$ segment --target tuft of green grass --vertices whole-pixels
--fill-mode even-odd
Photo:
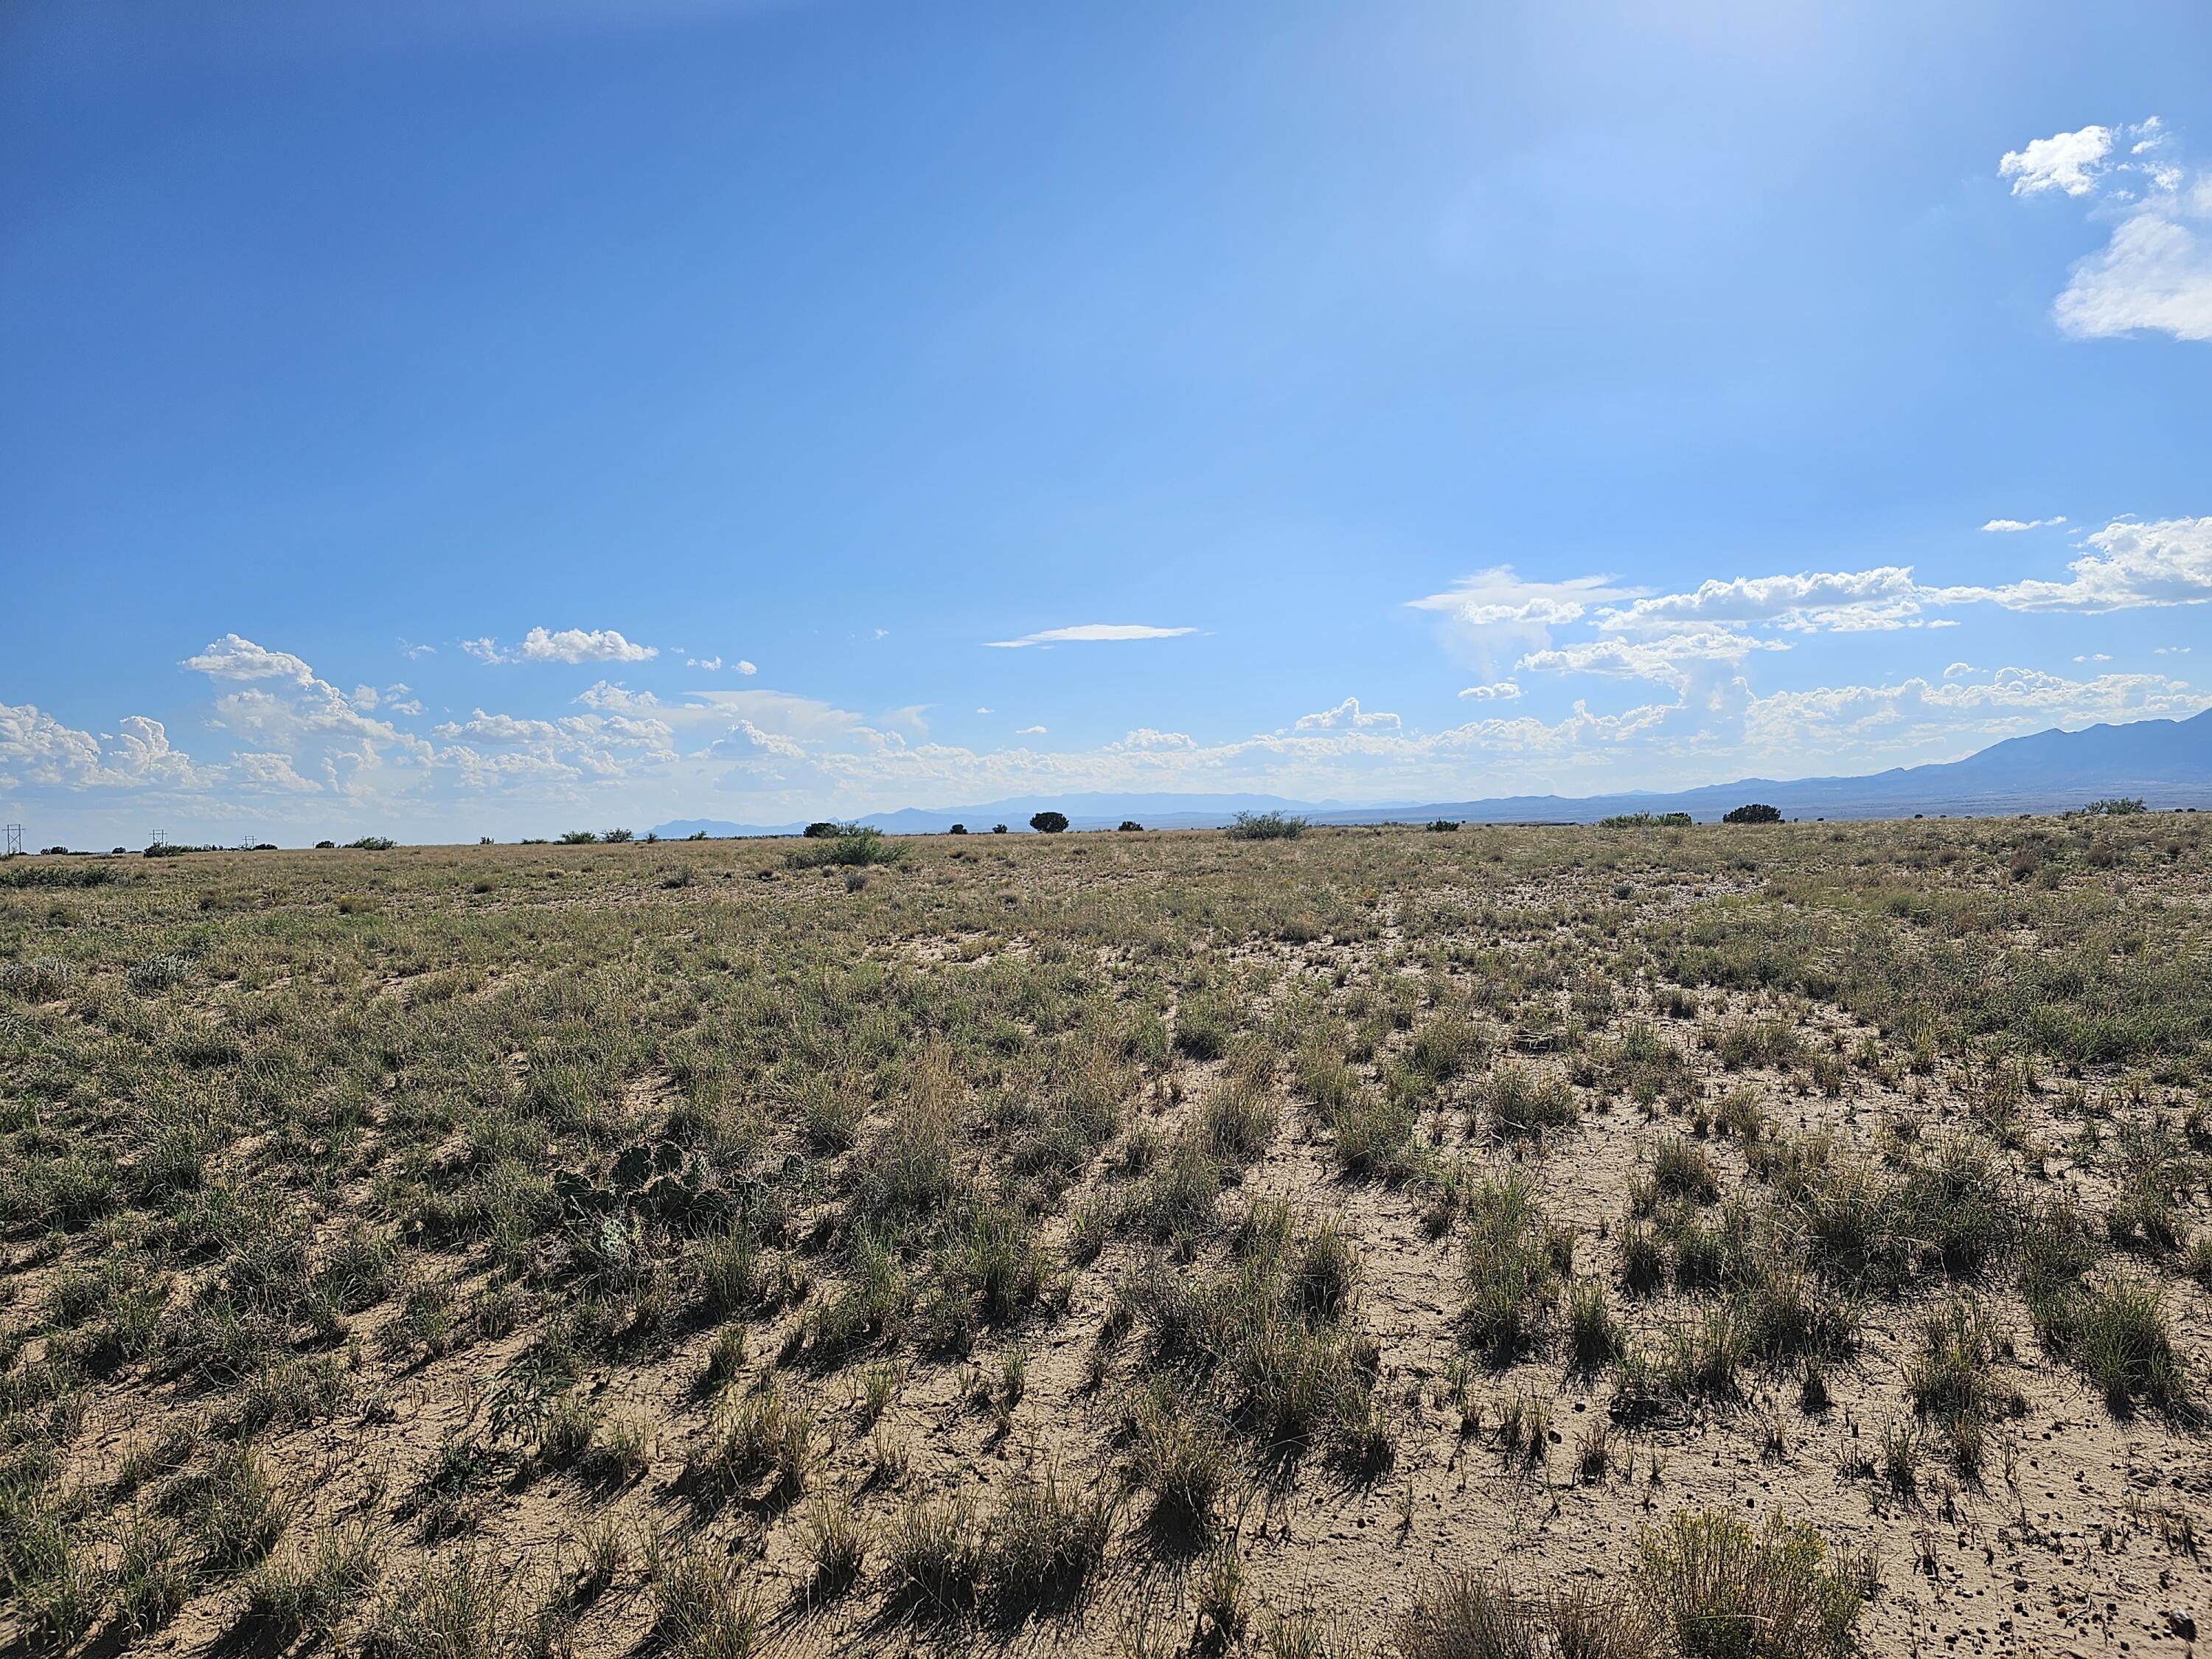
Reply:
[[[1467,1292],[1464,1322],[1470,1339],[1479,1346],[1507,1355],[1524,1347],[1552,1312],[1573,1253],[1571,1236],[1546,1224],[1528,1179],[1516,1168],[1482,1180],[1470,1188],[1464,1201],[1467,1231],[1464,1273]]]
[[[1654,1620],[1683,1659],[1845,1659],[1856,1650],[1851,1633],[1869,1592],[1865,1573],[1857,1568],[1832,1566],[1823,1540],[1811,1527],[1776,1516],[1758,1532],[1732,1514],[1677,1512],[1667,1525],[1645,1534],[1638,1574],[1640,1594]]]
[[[885,1546],[893,1581],[902,1594],[930,1609],[945,1613],[971,1602],[988,1559],[976,1521],[974,1498],[964,1492],[934,1498],[915,1492],[891,1522]]]

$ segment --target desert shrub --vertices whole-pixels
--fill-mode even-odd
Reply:
[[[1164,1378],[1141,1392],[1130,1415],[1130,1455],[1136,1484],[1152,1494],[1161,1515],[1178,1524],[1201,1530],[1211,1525],[1231,1473],[1229,1442],[1221,1425],[1204,1407],[1188,1401]]]
[[[1109,1481],[1067,1480],[1050,1466],[1016,1479],[1005,1509],[990,1528],[988,1572],[997,1595],[1018,1606],[1048,1599],[1062,1600],[1080,1588],[1105,1560],[1120,1504],[1119,1494]]]
[[[346,844],[350,850],[379,851],[392,850],[398,843],[388,837],[371,835],[362,837]]]
[[[1480,1063],[1488,1052],[1489,1040],[1483,1029],[1464,1015],[1447,1012],[1418,1027],[1407,1054],[1409,1064],[1431,1085],[1442,1085],[1466,1073]]]
[[[1212,1223],[1223,1183],[1223,1170],[1199,1138],[1187,1134],[1177,1137],[1170,1146],[1165,1164],[1146,1176],[1130,1194],[1123,1213],[1160,1239],[1187,1238],[1203,1231]]]
[[[27,960],[0,962],[0,995],[30,1001],[46,1001],[60,997],[74,975],[69,963],[54,957],[37,957]]]
[[[1237,812],[1223,833],[1234,840],[1267,840],[1297,838],[1310,827],[1305,819],[1276,811],[1258,812]]]
[[[655,1576],[652,1587],[656,1615],[653,1632],[657,1646],[679,1659],[747,1659],[761,1647],[767,1621],[750,1588],[738,1585],[729,1563],[694,1550],[677,1559]]]
[[[1338,1158],[1350,1174],[1401,1182],[1415,1174],[1422,1165],[1421,1150],[1415,1142],[1416,1113],[1413,1105],[1394,1092],[1380,1097],[1363,1089],[1348,1097],[1329,1112],[1328,1121]]]
[[[179,1512],[206,1565],[216,1570],[237,1569],[260,1561],[277,1542],[288,1518],[289,1506],[278,1483],[260,1455],[248,1448],[231,1444],[216,1452],[204,1473],[183,1478],[165,1497],[164,1507]]]
[[[814,844],[792,850],[787,862],[793,868],[837,867],[858,868],[898,864],[907,856],[908,848],[870,826],[852,826],[833,838],[816,841]]]
[[[890,1526],[886,1547],[892,1579],[902,1593],[941,1611],[950,1611],[970,1601],[987,1564],[986,1550],[976,1522],[974,1499],[963,1491],[934,1498],[918,1492],[912,1495]]]
[[[1778,823],[1783,817],[1778,810],[1770,805],[1753,803],[1732,809],[1723,815],[1723,823],[1729,824]]]
[[[1844,1659],[1854,1651],[1851,1632],[1868,1593],[1863,1571],[1830,1566],[1824,1542],[1812,1528],[1775,1516],[1760,1532],[1729,1514],[1677,1512],[1668,1525],[1644,1535],[1638,1577],[1642,1597],[1682,1659]]]
[[[2116,1413],[2126,1413],[2138,1397],[2170,1409],[2187,1398],[2187,1367],[2173,1345],[2163,1297],[2154,1286],[2114,1275],[2093,1283],[2076,1296],[2068,1311],[2062,1348],[2096,1382]]]
[[[1055,835],[1068,830],[1070,822],[1065,814],[1051,810],[1044,810],[1034,814],[1030,820],[1030,826],[1032,830],[1041,834]]]
[[[1394,1626],[1395,1652],[1412,1659],[1657,1659],[1656,1633],[1640,1603],[1581,1586],[1538,1596],[1517,1593],[1503,1577],[1460,1571],[1419,1588],[1413,1609]]]
[[[2013,1183],[1984,1144],[1962,1137],[1948,1139],[1911,1169],[1898,1192],[1899,1220],[1922,1259],[1955,1276],[1972,1277],[2012,1249],[2016,1237],[2020,1202]]]
[[[0,869],[0,889],[24,890],[33,888],[87,889],[106,885],[121,879],[113,867],[103,863],[52,866],[27,860],[10,862],[9,867]]]
[[[1237,1032],[1237,1012],[1231,1000],[1224,994],[1200,993],[1188,998],[1177,1007],[1174,1042],[1175,1049],[1194,1060],[1206,1061],[1222,1058]]]
[[[1546,1224],[1533,1189],[1520,1170],[1511,1170],[1474,1184],[1465,1199],[1468,1233],[1465,1251],[1466,1300],[1464,1320],[1468,1336],[1478,1345],[1507,1355],[1523,1347],[1552,1310],[1571,1257],[1571,1237]]]
[[[1265,1090],[1238,1079],[1215,1091],[1202,1109],[1199,1124],[1209,1152],[1223,1164],[1241,1167],[1261,1156],[1273,1139],[1279,1126],[1280,1114]]]
[[[1121,832],[1142,832],[1145,827],[1141,823],[1129,819],[1125,819],[1117,825],[1117,830]]]
[[[2139,798],[2107,798],[2092,801],[2080,810],[2083,816],[2126,817],[2142,814],[2147,811],[2144,801]]]
[[[1686,1199],[1696,1203],[1709,1204],[1717,1200],[1720,1190],[1719,1176],[1705,1151],[1683,1136],[1665,1136],[1652,1151],[1650,1177],[1658,1192],[1667,1197]]]
[[[265,1561],[255,1572],[248,1587],[248,1617],[283,1641],[307,1634],[326,1638],[356,1603],[376,1585],[384,1571],[382,1547],[366,1526],[319,1530],[306,1545],[295,1545],[284,1555]]]
[[[180,984],[191,976],[192,964],[190,957],[181,953],[161,953],[144,958],[131,967],[128,977],[133,988],[142,991],[159,991]]]
[[[1572,1087],[1565,1078],[1552,1071],[1536,1073],[1515,1063],[1496,1066],[1483,1088],[1483,1105],[1491,1132],[1502,1138],[1535,1138],[1574,1123],[1580,1112]]]
[[[1733,1021],[1707,1038],[1726,1068],[1732,1071],[1756,1066],[1787,1066],[1796,1062],[1803,1054],[1803,1042],[1793,1026],[1776,1018],[1748,1018]]]
[[[1969,1299],[1954,1297],[1923,1318],[1919,1346],[1905,1364],[1905,1381],[1916,1409],[1943,1427],[1959,1446],[1978,1448],[1994,1393],[1990,1375],[1997,1356],[1997,1338],[1985,1310]]]
[[[196,1587],[195,1575],[183,1554],[177,1534],[167,1523],[136,1516],[125,1526],[118,1542],[111,1589],[121,1622],[135,1635],[144,1636],[166,1627],[180,1610]]]
[[[705,1447],[693,1454],[685,1470],[688,1480],[698,1489],[726,1498],[747,1491],[764,1475],[774,1474],[769,1489],[771,1498],[793,1498],[804,1494],[813,1468],[815,1420],[810,1410],[789,1402],[772,1376],[750,1397],[723,1408]]]
[[[1567,1318],[1568,1346],[1571,1362],[1580,1370],[1593,1370],[1611,1363],[1624,1348],[1624,1334],[1608,1304],[1601,1283],[1593,1279],[1585,1278],[1577,1279],[1569,1290]]]
[[[1395,1632],[1396,1649],[1406,1659],[1540,1659],[1546,1644],[1541,1619],[1498,1577],[1464,1571],[1425,1586],[1417,1593],[1412,1611],[1401,1620]]]

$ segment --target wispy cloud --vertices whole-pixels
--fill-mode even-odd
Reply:
[[[1066,643],[1112,643],[1173,638],[1197,633],[1195,627],[1161,627],[1137,624],[1090,623],[1045,629],[1014,639],[986,642],[992,648],[1024,648]]]
[[[1994,518],[1985,522],[1980,528],[1985,533],[2016,533],[2048,526],[2062,526],[2069,522],[2064,514],[2025,521],[2013,519]]]

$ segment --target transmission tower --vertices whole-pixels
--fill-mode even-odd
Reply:
[[[11,823],[4,826],[5,840],[4,855],[11,857],[23,854],[23,825]]]

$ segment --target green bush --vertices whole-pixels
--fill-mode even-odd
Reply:
[[[1298,837],[1310,827],[1306,819],[1274,811],[1259,813],[1237,812],[1224,832],[1230,839],[1244,840],[1291,839]]]
[[[1069,828],[1069,819],[1058,811],[1046,810],[1034,814],[1029,822],[1031,830],[1039,833],[1049,835],[1063,833]]]
[[[1754,803],[1736,807],[1723,815],[1723,823],[1729,824],[1747,824],[1778,823],[1782,821],[1782,815],[1778,809],[1769,805]]]
[[[1639,1577],[1646,1604],[1683,1659],[1844,1659],[1856,1650],[1850,1633],[1868,1594],[1864,1572],[1831,1568],[1823,1540],[1811,1527],[1774,1516],[1759,1534],[1743,1521],[1727,1514],[1678,1512],[1666,1528],[1647,1534],[1643,1543]]]
[[[858,866],[898,864],[907,854],[907,848],[869,826],[852,826],[829,841],[817,838],[817,844],[793,851],[787,859],[792,867]]]

